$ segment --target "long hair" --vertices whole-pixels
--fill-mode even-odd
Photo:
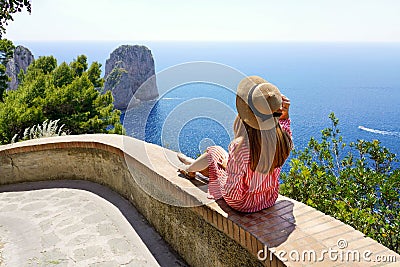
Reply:
[[[289,156],[291,149],[292,151],[293,145],[292,140],[288,132],[284,131],[280,126],[280,125],[276,120],[276,127],[270,130],[259,130],[251,127],[241,120],[238,115],[235,120],[234,127],[235,139],[239,140],[239,147],[242,145],[248,145],[250,152],[250,167],[252,171],[257,171],[265,174],[274,171],[275,168],[281,167]]]

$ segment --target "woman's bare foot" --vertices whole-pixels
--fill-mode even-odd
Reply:
[[[177,156],[178,158],[183,164],[188,165],[192,164],[194,161],[195,160],[187,156],[182,153],[178,153]]]
[[[199,172],[204,176],[209,177],[209,168],[207,168],[201,171]]]
[[[187,172],[186,170],[180,169],[179,168],[179,172],[183,175],[188,179],[194,179],[196,177],[196,173],[194,172]]]

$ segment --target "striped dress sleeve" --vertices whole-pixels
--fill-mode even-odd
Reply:
[[[291,126],[291,122],[290,118],[286,119],[279,120],[280,125],[283,130],[289,133],[290,136],[292,136]]]

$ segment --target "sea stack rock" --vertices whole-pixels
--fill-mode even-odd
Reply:
[[[145,101],[154,99],[158,97],[158,92],[156,83],[154,61],[151,51],[146,46],[133,45],[124,45],[119,47],[110,54],[110,58],[106,60],[105,71],[105,78],[104,91],[111,90],[114,98],[114,107],[120,110],[125,111],[132,98],[135,97],[136,101]]]
[[[21,70],[25,72],[29,65],[34,61],[34,57],[29,49],[25,47],[21,46],[17,46],[14,50],[13,58],[11,58],[8,62],[6,66],[6,73],[11,79],[11,81],[7,84],[9,85],[7,90],[13,90],[17,89],[18,85],[19,85],[18,76]]]

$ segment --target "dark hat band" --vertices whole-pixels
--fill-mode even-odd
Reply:
[[[272,113],[274,114],[265,114],[260,112],[254,105],[252,98],[254,91],[259,84],[254,85],[249,92],[248,97],[248,104],[250,108],[254,114],[255,115],[260,118],[263,122],[273,117],[280,117],[281,115],[281,113],[277,112]]]

